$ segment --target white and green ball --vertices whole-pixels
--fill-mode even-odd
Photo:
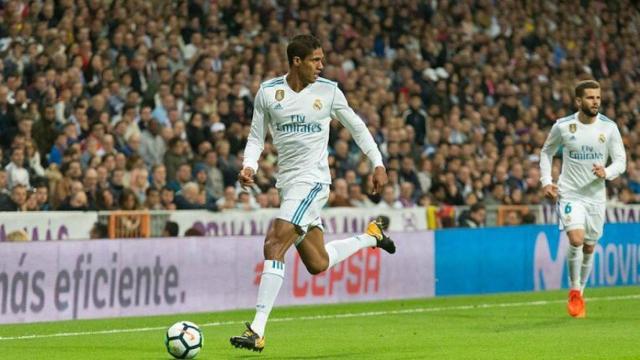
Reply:
[[[176,358],[181,359],[192,359],[199,353],[203,345],[203,336],[201,331],[197,325],[188,321],[181,321],[172,325],[167,331],[165,335],[165,343],[167,351]]]

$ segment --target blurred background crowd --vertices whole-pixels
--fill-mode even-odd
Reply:
[[[280,206],[273,173],[277,172],[277,154],[268,137],[254,189],[242,192],[235,182],[251,122],[253,97],[262,82],[287,72],[286,43],[293,34],[311,33],[321,39],[326,56],[324,76],[339,83],[351,105],[367,125],[383,153],[390,181],[381,194],[369,195],[370,164],[338,121],[332,121],[329,158],[333,180],[328,206],[395,208],[435,205],[468,205],[474,215],[486,205],[543,204],[538,163],[540,150],[553,121],[574,112],[573,89],[576,80],[594,78],[604,87],[602,113],[617,122],[628,152],[627,174],[607,184],[611,203],[626,204],[640,201],[640,44],[640,8],[632,1],[397,1],[265,1],[197,0],[183,1],[99,0],[0,1],[0,196],[0,211],[179,209],[254,209]],[[554,178],[560,171],[559,157],[554,165]]]

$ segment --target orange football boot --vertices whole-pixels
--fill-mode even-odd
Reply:
[[[577,318],[583,318],[586,316],[586,312],[584,300],[581,294],[580,290],[570,290],[568,297],[567,309],[570,316]]]

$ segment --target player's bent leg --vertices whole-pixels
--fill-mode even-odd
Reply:
[[[292,245],[299,235],[298,231],[294,225],[286,221],[280,219],[276,219],[269,230],[264,245],[264,253],[265,259],[259,287],[256,305],[256,313],[252,324],[247,324],[247,328],[242,335],[230,338],[231,344],[237,348],[243,348],[255,351],[262,351],[265,343],[264,334],[267,321],[283,282],[285,271],[284,256],[289,247]]]
[[[321,229],[317,227],[313,227],[308,231],[303,240],[297,247],[299,253],[302,261],[310,274],[314,275],[323,272],[329,268],[329,255],[325,246],[323,233]]]
[[[346,259],[361,249],[369,247],[379,247],[390,253],[395,253],[395,244],[384,232],[388,226],[388,218],[380,217],[369,223],[365,233],[344,239],[331,241],[325,245],[322,231],[318,228],[312,228],[304,239],[302,243],[298,245],[298,250],[305,265],[311,274],[316,274],[326,270]]]

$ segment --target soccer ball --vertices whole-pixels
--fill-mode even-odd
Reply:
[[[203,337],[201,331],[197,325],[191,322],[185,321],[181,321],[172,325],[167,331],[165,337],[165,343],[167,351],[174,357],[180,359],[193,359],[200,351],[203,344]]]

